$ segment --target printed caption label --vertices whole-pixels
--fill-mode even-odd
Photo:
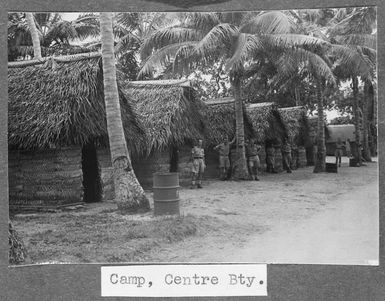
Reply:
[[[142,297],[176,297],[199,296],[267,296],[267,268],[266,264],[215,264],[211,265],[145,265],[123,266],[107,266],[101,268],[101,296]]]

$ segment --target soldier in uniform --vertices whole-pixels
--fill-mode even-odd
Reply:
[[[251,141],[247,140],[246,143],[246,154],[249,171],[250,174],[253,181],[254,180],[259,181],[258,174],[258,169],[260,165],[259,153],[261,149],[261,146],[257,144],[255,140],[253,138]]]
[[[341,163],[342,151],[343,145],[342,141],[340,137],[338,137],[336,144],[335,156],[336,160],[336,165],[338,164],[339,167],[341,167]]]
[[[192,182],[191,188],[194,188],[196,184],[198,188],[202,188],[202,177],[205,167],[204,154],[204,150],[202,146],[203,142],[201,139],[199,139],[197,145],[192,148]]]
[[[229,175],[230,163],[229,157],[231,144],[232,145],[235,141],[235,137],[231,142],[228,141],[228,137],[226,135],[224,142],[214,147],[214,150],[218,150],[219,154],[219,167],[221,172],[220,179],[223,180],[227,180]]]

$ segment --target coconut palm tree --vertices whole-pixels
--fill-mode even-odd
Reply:
[[[9,221],[9,260],[11,264],[15,264],[24,262],[26,254],[25,247],[22,240],[16,230],[14,229],[11,221]],[[32,13],[27,13],[26,16],[31,32],[32,39],[33,43],[34,57],[37,61],[42,59],[41,54],[40,42],[39,39],[34,19]]]
[[[207,66],[219,62],[224,65],[229,76],[235,103],[237,150],[237,160],[233,177],[241,179],[248,178],[244,146],[244,133],[242,109],[243,105],[241,89],[246,76],[250,76],[249,70],[253,63],[262,62],[272,57],[270,54],[272,50],[279,51],[291,50],[300,47],[322,44],[322,40],[308,36],[295,34],[296,25],[289,14],[278,11],[271,12],[233,13],[191,13],[179,14],[171,24],[156,31],[145,40],[141,48],[141,52],[144,63],[141,69],[140,76],[150,74],[154,69],[163,70],[171,65],[168,69],[180,74],[187,74],[193,69],[200,65]]]
[[[360,137],[361,128],[360,117],[362,114],[363,141],[364,157],[366,161],[371,161],[368,139],[368,109],[369,97],[367,96],[362,103],[363,109],[360,115],[359,95],[359,81],[363,82],[365,86],[371,85],[375,78],[376,52],[376,32],[375,27],[376,13],[375,8],[369,7],[363,8],[355,8],[349,13],[344,15],[342,19],[330,29],[330,34],[332,39],[334,55],[337,57],[336,62],[336,73],[343,79],[350,79],[352,84],[353,96],[353,110],[355,130],[355,141],[358,148],[356,155],[360,166],[362,162],[361,152],[359,148],[361,144]],[[364,92],[370,89],[364,87]]]
[[[317,147],[317,153],[314,173],[325,171],[326,161],[326,154],[325,135],[324,130],[325,126],[324,107],[324,91],[327,87],[335,85],[335,77],[333,73],[328,55],[331,46],[317,23],[324,23],[325,14],[317,10],[311,10],[309,11],[289,11],[293,14],[296,24],[296,28],[298,43],[293,47],[287,48],[287,45],[272,45],[266,55],[269,59],[270,63],[275,66],[274,75],[269,79],[270,85],[268,95],[272,90],[293,89],[296,101],[299,101],[297,86],[302,82],[311,83],[315,88],[314,94],[317,101],[317,114],[318,118],[316,143]],[[303,35],[311,35],[311,37],[303,37]]]
[[[40,41],[38,31],[36,26],[34,17],[32,13],[26,13],[26,17],[30,32],[32,38],[33,50],[34,58],[39,60],[42,58],[41,51]]]
[[[84,14],[79,16],[76,20],[70,21],[63,20],[60,13],[10,13],[8,17],[8,51],[9,61],[13,61],[19,57],[25,57],[33,53],[33,49],[32,45],[33,39],[39,39],[41,47],[42,56],[55,54],[59,55],[72,54],[84,52],[88,52],[91,50],[71,43],[77,40],[83,40],[90,37],[99,37],[99,22],[97,16],[93,14]],[[32,31],[30,26],[34,26],[34,35],[31,35]]]
[[[115,193],[115,198],[118,208],[122,212],[134,212],[140,210],[149,210],[149,202],[144,192],[137,179],[133,170],[129,153],[126,142],[121,118],[121,114],[116,76],[115,58],[114,49],[114,38],[112,22],[112,13],[101,13],[100,18],[101,32],[102,50],[103,72],[104,92],[107,120],[107,129],[108,129],[111,158],[113,169]]]

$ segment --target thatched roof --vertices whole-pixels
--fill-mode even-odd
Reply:
[[[70,145],[82,145],[93,139],[107,144],[108,139],[103,89],[103,75],[101,71],[101,58],[91,58],[68,63],[56,63],[54,67],[50,61],[42,65],[8,69],[9,98],[8,107],[9,133],[9,146],[24,149],[42,149],[47,148],[51,145],[59,146]],[[122,118],[126,136],[131,149],[139,145],[144,133],[130,104],[120,91],[120,100],[122,112]]]
[[[256,134],[256,138],[259,143],[263,143],[267,140],[275,141],[273,142],[277,143],[281,143],[286,136],[287,138],[287,130],[279,112],[276,105],[270,102],[263,103],[249,104],[247,107],[247,113],[249,116]]]
[[[137,113],[140,117],[142,125],[146,132],[147,142],[146,148],[149,152],[167,147],[171,145],[182,145],[186,143],[190,143],[195,139],[202,138],[205,126],[202,111],[203,104],[197,97],[195,90],[190,86],[190,82],[185,80],[161,80],[157,81],[142,81],[126,82],[123,84],[125,94],[133,101]]]
[[[306,108],[302,106],[292,107],[282,108],[278,109],[282,119],[284,121],[287,131],[289,139],[299,146],[304,146],[310,144],[309,137],[309,125],[308,120],[306,114]]]
[[[207,125],[207,129],[205,139],[206,144],[213,146],[223,142],[224,138],[227,137],[231,140],[235,135],[235,105],[234,98],[230,97],[216,99],[204,102],[206,105],[205,114]],[[244,114],[245,136],[248,137],[253,137],[254,135],[253,128],[250,120],[246,112],[245,107],[243,110]]]

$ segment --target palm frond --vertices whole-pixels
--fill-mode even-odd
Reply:
[[[139,48],[140,46],[141,40],[138,36],[131,32],[129,32],[124,36],[119,39],[115,46],[115,53],[117,54],[121,52],[127,51],[135,49],[135,50]]]
[[[248,34],[240,33],[237,38],[234,44],[234,48],[232,57],[227,61],[226,66],[226,70],[236,69],[240,67],[243,62],[259,49],[263,48],[263,46],[259,36],[257,35],[252,35]]]
[[[307,35],[299,34],[270,34],[268,35],[264,35],[271,45],[278,48],[284,49],[286,48],[299,46],[308,48],[321,47],[331,45],[323,39],[318,38]]]
[[[331,50],[331,52],[337,59],[335,66],[339,66],[340,70],[343,70],[343,73],[347,74],[350,76],[361,76],[364,78],[371,78],[373,77],[375,61],[371,61],[361,48],[356,46],[338,45],[333,44]]]
[[[195,12],[191,13],[186,13],[183,15],[184,19],[183,23],[187,26],[190,26],[206,32],[208,31],[215,26],[221,23],[220,16],[218,13],[212,12],[206,13],[208,12]]]
[[[200,56],[204,57],[208,53],[212,53],[212,51],[218,48],[218,46],[222,47],[226,47],[226,45],[231,45],[232,38],[237,36],[239,32],[236,26],[228,23],[221,23],[212,28],[198,43],[195,50]]]
[[[322,78],[331,84],[335,84],[335,77],[331,69],[323,57],[311,51],[300,48],[287,49],[276,63],[276,65],[278,70],[277,75],[282,78],[287,78],[292,76],[298,73],[298,67],[306,68],[315,78]]]
[[[196,42],[186,41],[188,42],[183,42],[171,44],[166,45],[155,52],[150,56],[147,59],[144,63],[138,75],[138,78],[142,78],[147,75],[151,74],[154,68],[161,68],[170,64],[174,62],[175,56],[182,47],[187,46],[191,46],[189,45],[195,46]]]
[[[76,22],[76,23],[73,24],[73,26],[76,32],[77,36],[80,40],[83,40],[90,37],[98,37],[100,33],[100,26],[91,24],[81,23]]]
[[[69,21],[61,21],[57,23],[53,26],[54,27],[49,28],[45,36],[44,35],[44,40],[42,43],[43,45],[48,46],[54,41],[59,40],[63,42],[68,42],[68,40],[72,40],[77,38],[78,37],[77,33],[75,29]]]
[[[273,34],[277,34],[292,33],[295,28],[295,24],[290,16],[280,11],[271,11],[269,12],[262,12],[256,16],[252,18],[245,24],[240,27],[240,32],[252,33]]]
[[[139,14],[137,13],[118,13],[116,16],[116,24],[118,24],[122,26],[128,30],[132,30],[138,26],[139,20]]]
[[[173,26],[160,29],[156,31],[144,40],[140,50],[141,58],[145,59],[152,54],[152,52],[162,48],[169,44],[180,43],[191,41],[199,40],[201,36],[201,32],[197,29],[179,26]]]
[[[343,44],[357,46],[364,46],[372,49],[376,49],[377,39],[376,40],[376,35],[368,34],[349,34],[345,35],[339,35],[335,37],[336,41],[340,44]]]
[[[376,25],[376,7],[362,7],[360,8],[355,8],[344,18],[336,24],[329,30],[332,35],[339,35],[362,34],[371,34]]]
[[[193,66],[196,67],[195,63],[199,61],[197,57],[196,58],[195,48],[196,42],[192,42],[187,44],[180,47],[175,54],[175,58],[173,63],[172,66],[172,72],[175,74],[179,74],[188,73],[192,70]],[[201,63],[204,64],[204,59],[203,57]]]

